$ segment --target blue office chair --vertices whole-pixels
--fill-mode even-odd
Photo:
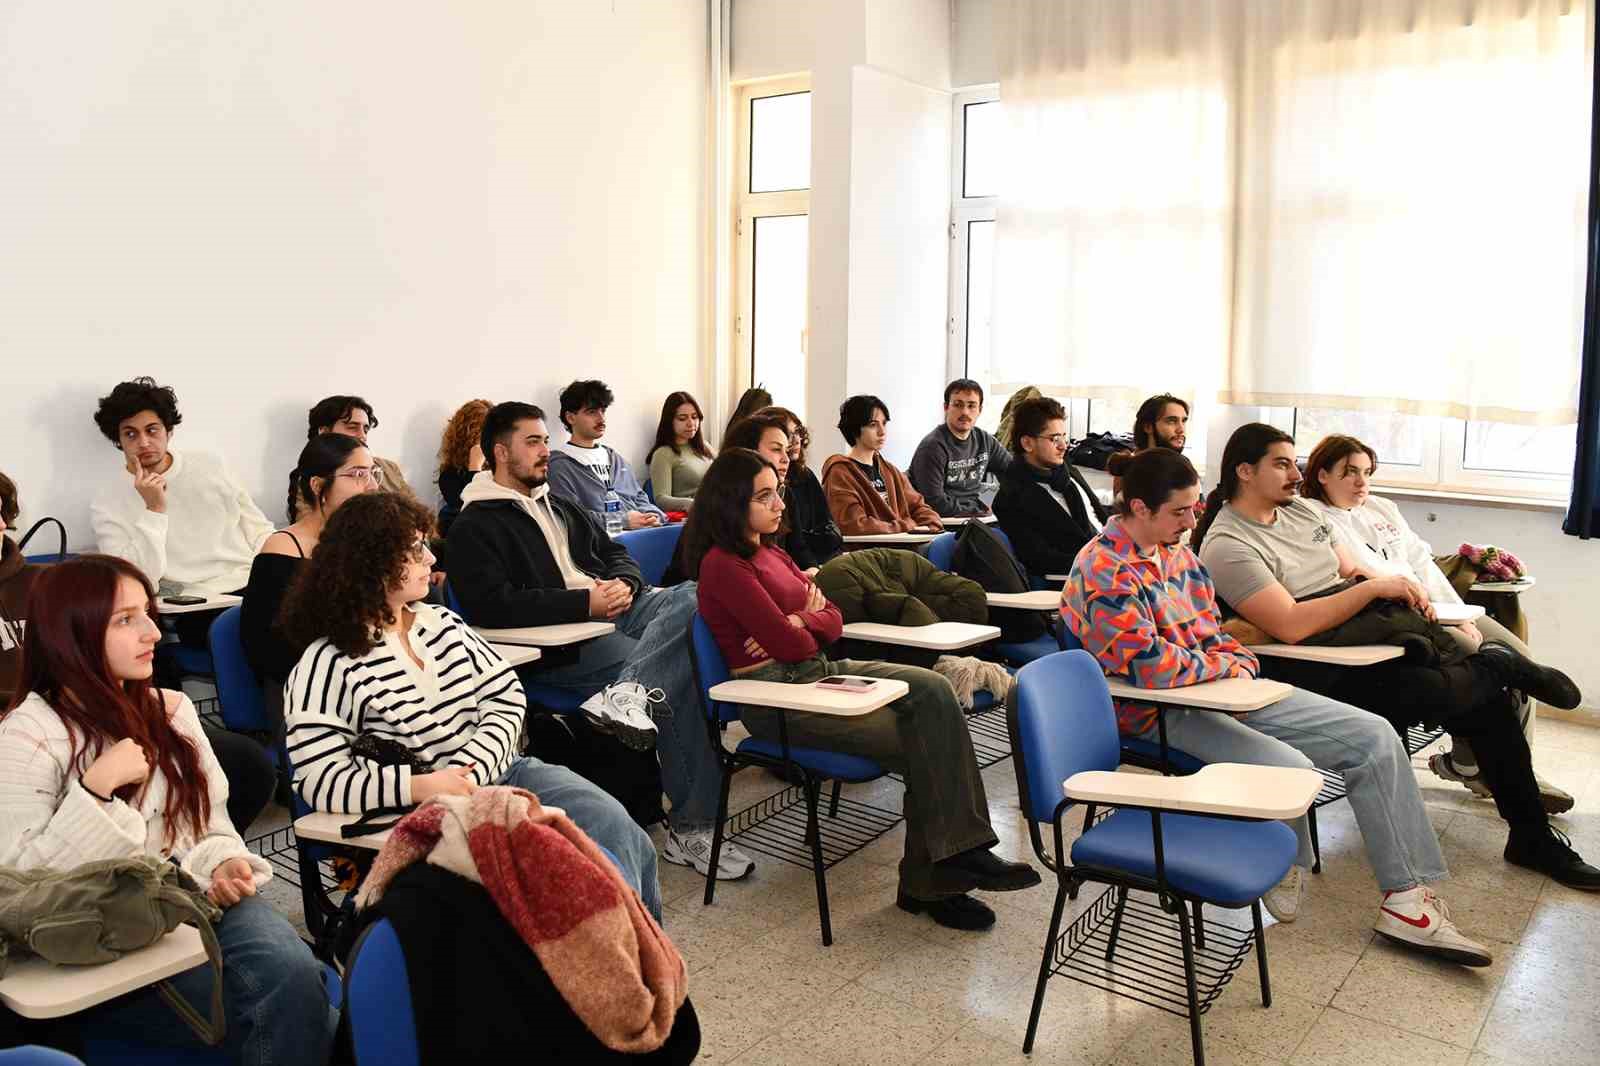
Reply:
[[[647,478],[641,486],[646,496],[653,505],[657,502],[653,492],[653,488],[652,479]]]
[[[0,1049],[0,1066],[84,1066],[83,1061],[65,1052],[35,1045],[25,1045],[6,1049]]]
[[[1059,633],[1065,628],[1054,620],[1044,634],[1034,640],[1025,642],[1000,642],[993,646],[1003,663],[1014,667],[1023,665],[1043,656],[1062,650]],[[946,531],[927,544],[926,557],[938,569],[953,573],[953,557],[958,534]],[[998,539],[1015,560],[1015,553],[1008,537],[996,526],[985,527]],[[1029,579],[1034,588],[1045,587],[1043,583]]]
[[[391,921],[380,918],[361,933],[352,950],[346,974],[345,1015],[349,1023],[356,1066],[419,1066],[420,1056],[407,967],[402,947]]]
[[[831,946],[832,938],[825,870],[845,856],[825,862],[818,810],[821,783],[831,780],[834,784],[829,817],[837,815],[840,784],[872,781],[887,774],[883,767],[868,757],[789,745],[786,712],[779,711],[780,740],[776,743],[748,736],[731,752],[724,745],[723,726],[740,718],[739,705],[716,702],[710,696],[710,689],[732,677],[724,657],[704,619],[697,613],[692,622],[691,661],[713,750],[717,753],[723,776],[703,904],[712,904],[716,881],[715,874],[728,818],[728,802],[733,774],[748,766],[762,766],[780,771],[786,780],[799,780],[807,805],[806,837],[816,888],[823,945]],[[865,836],[852,832],[855,851],[900,821],[897,816],[867,830]],[[778,850],[761,849],[778,858],[801,865]]]
[[[658,587],[671,563],[684,527],[682,522],[660,526],[625,531],[612,538],[624,547],[639,567],[645,584]]]
[[[246,658],[241,639],[242,607],[235,604],[219,614],[208,631],[208,643],[223,723],[231,730],[264,732],[269,730],[263,695],[258,679]]]
[[[1065,651],[1032,662],[1019,671],[1017,700],[1011,726],[1020,798],[1035,854],[1059,881],[1023,1048],[1032,1051],[1047,981],[1055,973],[1087,983],[1097,976],[1110,991],[1188,1017],[1196,1066],[1204,1066],[1200,1017],[1222,991],[1253,942],[1248,935],[1217,927],[1206,931],[1200,915],[1203,903],[1251,909],[1263,1004],[1270,1007],[1271,994],[1259,899],[1285,876],[1296,855],[1295,833],[1281,822],[1176,814],[1155,806],[1125,806],[1097,820],[1094,803],[1085,803],[1084,832],[1067,849],[1062,820],[1075,801],[1063,797],[1063,782],[1082,771],[1116,771],[1121,757],[1116,718],[1100,666],[1086,651]],[[1184,981],[1162,989],[1157,964],[1171,955],[1156,940],[1171,933],[1166,915],[1177,917]],[[1106,884],[1109,889],[1062,934],[1061,921],[1065,902],[1086,881]],[[1128,898],[1130,888],[1157,896],[1156,907]],[[1053,854],[1045,849],[1040,823],[1052,827]],[[1196,950],[1204,952],[1209,938],[1217,948],[1197,967]],[[1128,940],[1119,963],[1116,953],[1125,930]],[[1089,947],[1104,960],[1088,958]]]
[[[582,704],[592,693],[581,693],[540,683],[536,679],[536,667],[520,668],[518,672],[530,709],[537,707],[556,714],[578,714]],[[469,622],[457,596],[447,578],[443,587],[446,606]]]

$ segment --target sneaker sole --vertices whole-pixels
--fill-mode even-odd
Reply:
[[[704,877],[707,873],[688,855],[672,846],[670,841],[663,846],[660,857],[663,861],[695,870]],[[749,876],[756,869],[753,860],[749,860],[749,865],[741,872],[736,873],[723,865],[726,855],[719,856],[717,881],[737,881]]]
[[[615,736],[624,746],[636,751],[648,751],[656,746],[658,735],[654,728],[642,729],[630,723],[583,710],[584,717],[597,731]]]
[[[1423,944],[1401,937],[1380,929],[1374,929],[1378,934],[1393,943],[1424,954],[1474,968],[1491,966],[1492,959],[1480,954],[1461,949]]]

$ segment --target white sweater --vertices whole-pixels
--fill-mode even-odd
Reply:
[[[180,858],[180,866],[207,890],[215,867],[232,858],[248,859],[258,888],[273,876],[268,862],[250,852],[227,817],[227,780],[207,741],[191,701],[179,692],[163,692],[175,729],[195,744],[208,787],[211,820],[198,840],[185,827],[168,849],[165,810],[169,787],[157,767],[136,807],[116,797],[109,804],[98,800],[82,787],[79,777],[99,755],[99,749],[81,752],[77,764],[69,765],[72,747],[67,725],[44,698],[32,693],[0,721],[0,865],[23,869],[50,867],[66,870],[91,861],[145,855]]]
[[[1370,494],[1364,504],[1352,509],[1343,509],[1311,499],[1306,500],[1336,525],[1341,540],[1359,565],[1379,574],[1411,577],[1423,585],[1433,603],[1462,603],[1461,599],[1434,560],[1431,546],[1413,531],[1393,502]]]
[[[370,734],[397,742],[435,770],[457,765],[472,768],[477,785],[495,784],[516,758],[526,710],[526,697],[514,669],[454,612],[418,602],[408,635],[410,646],[424,665],[417,667],[392,631],[363,657],[344,655],[324,637],[308,647],[287,680],[284,693],[287,746],[297,792],[316,810],[344,814],[412,803],[410,767],[381,765],[352,755],[351,745],[359,735]]]
[[[149,512],[125,469],[119,470],[112,482],[103,487],[91,505],[91,517],[99,551],[130,560],[158,585],[164,577],[186,588],[215,593],[233,592],[246,586],[255,554],[274,528],[238,480],[215,455],[198,452],[172,453],[173,462],[166,474],[166,512]]]

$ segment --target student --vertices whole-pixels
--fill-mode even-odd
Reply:
[[[990,509],[982,500],[981,493],[990,473],[1001,474],[1011,462],[1010,453],[991,435],[976,426],[983,404],[983,391],[976,381],[958,378],[945,386],[944,421],[928,433],[918,445],[909,469],[909,481],[923,496],[929,505],[942,516],[987,515]]]
[[[786,537],[783,546],[802,569],[810,572],[842,553],[844,546],[841,532],[834,521],[821,483],[806,461],[810,437],[807,428],[793,411],[780,407],[767,407],[757,413],[778,416],[784,420],[788,442],[788,464],[784,474],[785,520],[794,535]]]
[[[1410,578],[1425,588],[1431,603],[1460,604],[1462,599],[1434,561],[1430,545],[1414,532],[1393,502],[1370,494],[1371,480],[1377,468],[1376,451],[1352,436],[1330,435],[1318,443],[1309,456],[1299,490],[1302,496],[1332,524],[1357,565],[1377,574],[1393,574]],[[1477,760],[1468,740],[1453,738],[1453,750],[1429,756],[1429,768],[1441,778],[1461,783],[1486,799],[1491,793],[1478,770]],[[1506,644],[1525,657],[1533,655],[1527,645],[1493,618],[1486,616],[1473,623],[1448,628],[1451,635],[1462,641],[1468,651],[1475,651],[1485,639]],[[1552,814],[1562,813],[1574,806],[1574,797],[1536,775],[1545,810]],[[1533,700],[1524,697],[1519,708],[1523,731],[1531,749],[1534,738]]]
[[[670,393],[663,405],[654,443],[647,459],[655,501],[665,510],[688,511],[692,505],[694,493],[713,456],[702,435],[703,414],[695,398],[686,391]]]
[[[300,516],[293,523],[268,537],[253,563],[241,606],[240,635],[245,655],[263,687],[268,721],[275,739],[283,734],[283,686],[304,648],[288,640],[278,626],[279,613],[290,586],[316,548],[328,518],[348,499],[377,489],[382,479],[372,454],[356,437],[333,433],[316,436],[306,443],[289,478],[287,514]]]
[[[840,406],[838,428],[851,450],[847,454],[832,455],[823,465],[822,481],[833,518],[844,535],[852,535],[943,530],[938,513],[930,508],[901,471],[881,455],[890,416],[884,402],[869,394],[850,397]]]
[[[1191,413],[1187,401],[1169,394],[1161,394],[1149,398],[1141,404],[1135,416],[1133,431],[1136,449],[1142,451],[1155,447],[1162,447],[1182,453],[1186,440],[1186,427]]]
[[[785,496],[784,520],[777,535],[777,544],[784,549],[808,577],[813,576],[819,564],[812,561],[810,544],[804,532],[791,524],[792,510],[788,497],[787,475],[791,468],[790,451],[790,427],[795,424],[793,416],[774,408],[767,408],[736,423],[731,429],[723,444],[722,451],[740,448],[756,452],[772,465],[779,478],[780,490]]]
[[[901,862],[897,906],[911,913],[926,913],[938,924],[958,929],[986,929],[995,923],[994,911],[967,893],[972,890],[1011,891],[1039,884],[1039,874],[1026,864],[1005,861],[990,850],[998,842],[989,820],[988,803],[963,716],[950,684],[938,674],[920,668],[857,660],[829,661],[821,647],[839,639],[843,623],[839,612],[774,542],[784,511],[777,472],[769,461],[747,449],[724,449],[707,473],[686,531],[686,565],[698,579],[698,606],[733,673],[747,679],[803,684],[840,673],[899,680],[909,684],[909,694],[871,714],[851,718],[793,713],[786,716],[790,744],[870,757],[905,778],[906,852]],[[744,705],[740,717],[751,734],[772,743],[780,739],[779,712]]]
[[[352,437],[367,446],[369,433],[377,428],[379,423],[372,406],[360,396],[337,395],[323,398],[308,411],[307,441],[323,433],[336,433]],[[415,500],[416,495],[407,482],[398,463],[374,455],[376,466],[382,472],[381,491],[397,493]]]
[[[438,532],[440,537],[447,535],[449,527],[461,510],[461,493],[465,486],[484,465],[479,441],[483,419],[492,405],[490,401],[475,398],[464,404],[451,416],[444,429],[438,454],[438,470],[436,478],[443,500],[438,519]]]
[[[745,390],[741,395],[725,427],[721,440],[725,441],[733,426],[746,417],[760,410],[773,406],[774,400],[770,393],[762,387],[756,386]]]
[[[1067,459],[1066,413],[1058,401],[1041,397],[1022,401],[1013,411],[1014,461],[1006,468],[992,506],[997,522],[1030,575],[1068,574],[1079,551],[1102,527],[1109,514],[1081,474]]]
[[[123,453],[123,470],[98,492],[91,505],[91,520],[100,552],[130,560],[156,585],[169,584],[200,593],[237,593],[245,586],[253,556],[273,528],[242,485],[217,457],[200,451],[174,452],[169,443],[181,419],[174,390],[143,377],[121,383],[100,400],[94,418],[102,434]]]
[[[647,498],[625,458],[608,446],[598,443],[606,428],[606,412],[615,399],[606,383],[596,380],[573,381],[560,393],[560,419],[569,432],[569,440],[550,456],[548,477],[551,491],[592,513],[607,532],[606,507],[608,492],[619,497],[622,529],[637,529],[666,523],[665,513]]]
[[[18,490],[14,482],[0,471],[0,707],[9,705],[20,675],[22,647],[28,594],[33,582],[44,570],[44,566],[27,562],[18,543],[6,535],[16,521],[20,510]]]
[[[1410,604],[1425,615],[1432,615],[1425,590],[1409,577],[1374,575],[1357,566],[1328,520],[1295,494],[1300,479],[1292,437],[1272,426],[1252,422],[1235,431],[1223,451],[1220,485],[1212,492],[1204,521],[1194,531],[1198,552],[1225,603],[1273,640],[1295,644],[1351,621],[1373,602],[1391,600]],[[1267,659],[1268,675],[1377,713],[1401,731],[1419,721],[1438,724],[1471,742],[1499,813],[1510,827],[1503,858],[1581,890],[1600,890],[1600,870],[1586,864],[1545,813],[1510,689],[1530,694],[1557,707],[1575,707],[1582,696],[1566,674],[1527,660],[1506,644],[1487,642],[1472,656],[1435,655],[1437,666],[1415,656],[1353,669],[1292,660]],[[1425,639],[1433,631],[1418,626]]]
[[[546,649],[536,671],[540,683],[591,695],[582,708],[597,728],[613,732],[626,744],[642,750],[656,744],[664,787],[673,804],[662,858],[706,872],[719,795],[720,769],[702,722],[686,645],[695,592],[692,582],[666,590],[647,586],[625,548],[608,537],[596,516],[552,492],[546,478],[553,466],[543,411],[532,405],[513,401],[495,406],[484,421],[482,444],[488,467],[463,491],[464,509],[451,531],[452,586],[473,625],[501,628],[605,620],[615,624],[616,632],[575,645]],[[755,863],[737,849],[722,849],[717,877],[732,880],[749,874]]]
[[[499,784],[528,789],[545,803],[563,808],[576,823],[618,858],[623,872],[654,916],[661,917],[654,845],[615,799],[568,769],[517,754],[527,703],[515,670],[454,612],[423,602],[430,586],[431,552],[425,539],[433,519],[426,507],[396,495],[374,493],[350,499],[328,520],[317,549],[289,592],[282,611],[286,634],[305,649],[286,684],[287,744],[298,794],[316,810],[345,814],[422,802],[435,795],[467,795],[480,786]],[[362,749],[363,738],[401,747],[412,762],[379,763]]]
[[[221,950],[227,1051],[238,1061],[256,1066],[277,1062],[324,1063],[329,1058],[337,1017],[324,990],[322,968],[293,928],[257,891],[272,877],[271,865],[249,851],[226,815],[227,783],[187,696],[152,686],[154,649],[159,638],[153,585],[138,568],[119,558],[93,554],[46,568],[32,588],[20,691],[0,720],[0,866],[21,870],[69,869],[98,860],[151,856],[176,862],[223,912],[215,927]],[[135,1031],[145,1040],[169,1046],[201,1046],[193,1033],[152,984],[79,1014],[74,1023],[87,1032]],[[190,1004],[205,1004],[212,993],[213,971],[204,965],[167,978]]]
[[[1205,761],[1315,768],[1341,772],[1382,894],[1375,930],[1387,938],[1473,967],[1490,965],[1491,953],[1456,930],[1445,906],[1427,885],[1447,877],[1446,865],[1404,749],[1392,727],[1377,716],[1303,689],[1246,716],[1170,706],[1163,712],[1138,701],[1117,700],[1119,729],[1124,735],[1158,739],[1157,713],[1163,713],[1169,745]],[[1080,552],[1063,593],[1062,613],[1067,625],[1110,676],[1125,676],[1140,688],[1169,689],[1230,677],[1256,677],[1259,661],[1223,629],[1210,576],[1180,537],[1194,526],[1200,481],[1191,463],[1175,450],[1158,448],[1113,457],[1114,470],[1123,478],[1124,498],[1115,517]],[[1294,921],[1313,852],[1304,816],[1292,823],[1300,842],[1296,865],[1264,901],[1279,921]]]

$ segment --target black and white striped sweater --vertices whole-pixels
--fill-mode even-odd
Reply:
[[[453,611],[419,602],[407,638],[423,666],[418,669],[392,632],[363,657],[348,657],[323,638],[307,648],[287,680],[284,693],[287,745],[296,791],[315,810],[346,814],[412,802],[410,767],[384,766],[352,755],[351,745],[359,735],[370,734],[398,742],[435,769],[470,766],[479,785],[496,783],[516,757],[527,701],[514,669]]]

